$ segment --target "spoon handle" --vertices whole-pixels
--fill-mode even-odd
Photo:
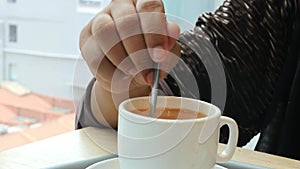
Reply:
[[[150,116],[153,117],[154,117],[156,106],[157,101],[158,89],[159,76],[160,68],[160,64],[155,62],[154,65],[153,80],[153,84],[151,92],[151,105]]]

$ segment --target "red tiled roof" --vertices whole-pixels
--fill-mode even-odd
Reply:
[[[70,110],[70,112],[73,112],[75,108],[73,101],[67,99],[55,98],[41,95],[33,93],[31,93],[24,95],[18,95],[5,89],[0,88],[0,105],[5,106],[5,107],[10,109],[19,116],[24,116],[37,119],[37,120],[41,121],[45,121],[47,120],[56,118],[62,115],[61,113],[54,111],[50,108],[57,107],[58,107]],[[4,110],[1,109],[4,107],[0,107],[0,115]]]
[[[72,100],[57,98],[50,97],[33,93],[28,93],[24,95],[19,95],[4,88],[0,88],[0,122],[10,126],[21,125],[28,125],[29,128],[16,132],[0,136],[0,151],[6,150],[11,148],[50,137],[70,131],[75,130],[74,123],[75,114],[74,112],[75,108]],[[27,117],[36,119],[39,123],[31,125],[25,121],[18,122],[15,118],[19,116]],[[62,108],[68,112],[70,111],[70,114],[59,113],[57,109],[53,109],[53,107]]]
[[[52,107],[52,105],[48,102],[43,99],[37,95],[32,93],[23,96],[19,96],[7,90],[3,89],[0,88],[0,104],[10,106],[17,107],[21,107],[21,108],[33,110],[42,112]]]
[[[17,114],[12,110],[6,106],[0,104],[0,123],[7,123],[5,122],[9,121],[17,116]]]
[[[0,151],[2,151],[19,146],[50,137],[74,130],[75,129],[74,124],[75,113],[72,113],[71,114],[65,115],[55,120],[48,121],[43,123],[37,124],[33,126],[22,131],[4,135],[0,137]]]

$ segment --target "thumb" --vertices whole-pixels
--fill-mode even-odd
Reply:
[[[172,23],[170,21],[167,25],[168,37],[168,44],[169,50],[173,48],[177,40],[180,33],[180,28],[176,23]]]
[[[165,61],[167,58],[169,54],[169,52],[175,45],[177,40],[180,33],[180,29],[178,25],[174,23],[167,23],[167,27],[166,25],[167,31],[166,42],[164,46],[158,46],[152,49],[151,54],[151,56],[152,60],[159,63]]]

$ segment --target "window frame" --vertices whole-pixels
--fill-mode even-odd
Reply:
[[[7,3],[16,3],[18,1],[16,0],[7,0]]]
[[[18,39],[18,28],[17,24],[8,24],[8,42],[13,43],[17,43]]]
[[[77,0],[77,11],[83,13],[96,13],[103,9],[105,5],[106,6],[110,0]],[[98,5],[96,4],[97,2],[98,4]],[[94,5],[93,3],[94,1]],[[86,3],[83,3],[84,2]]]

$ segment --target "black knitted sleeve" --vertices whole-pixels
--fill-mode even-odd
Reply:
[[[185,32],[180,36],[179,41],[181,48],[181,57],[188,69],[193,74],[193,78],[197,80],[198,90],[196,94],[193,88],[187,87],[189,82],[180,78],[177,74],[183,74],[184,70],[182,64],[177,65],[165,80],[176,96],[185,96],[197,98],[214,103],[212,95],[212,80],[219,77],[210,77],[206,67],[223,67],[226,80],[226,100],[223,115],[229,116],[233,118],[237,121],[240,132],[238,146],[245,145],[254,136],[264,128],[269,106],[271,102],[273,94],[285,60],[285,55],[287,51],[290,28],[294,21],[295,12],[299,6],[299,0],[227,0],[213,13],[206,13],[199,17],[194,30]],[[221,60],[221,64],[210,58],[211,54],[210,50],[215,50]],[[228,136],[226,129],[222,129],[221,136],[221,142],[226,142]],[[212,49],[206,41],[209,41],[214,48]]]

